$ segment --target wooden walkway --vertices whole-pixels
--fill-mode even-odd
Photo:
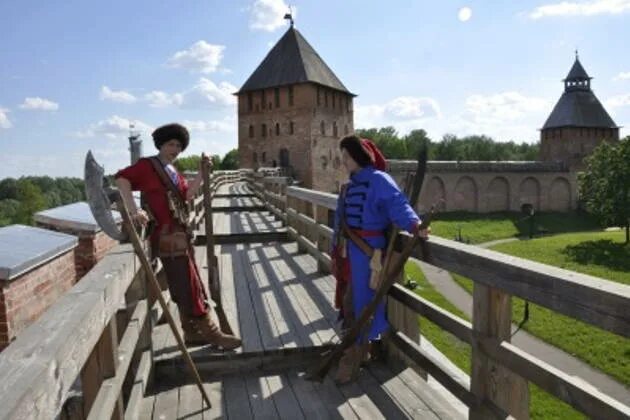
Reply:
[[[155,363],[154,386],[144,398],[140,418],[167,419],[200,419],[229,418],[239,419],[362,418],[368,419],[389,418],[448,419],[461,416],[412,369],[402,368],[395,372],[384,363],[374,363],[362,371],[358,382],[339,387],[328,377],[323,383],[309,382],[303,378],[305,368],[315,362],[337,337],[337,311],[333,308],[334,277],[317,271],[317,262],[311,255],[299,253],[295,242],[219,244],[214,248],[218,257],[224,307],[233,329],[243,338],[243,347],[233,352],[220,352],[210,347],[194,347],[189,349],[199,368],[214,406],[202,412],[201,396],[187,373],[172,336],[166,325],[157,326],[153,333]],[[267,211],[214,213],[214,233],[225,235],[234,234],[272,232],[284,229]],[[226,202],[257,206],[256,199],[231,197],[213,200],[213,206],[224,206]],[[218,194],[250,194],[242,185],[221,186]],[[205,247],[197,246],[197,260],[206,281],[206,262]]]

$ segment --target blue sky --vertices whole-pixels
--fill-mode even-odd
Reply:
[[[170,121],[182,121],[190,127],[193,141],[187,153],[209,152],[223,154],[237,145],[235,101],[231,94],[240,87],[288,26],[282,19],[288,3],[294,7],[296,26],[351,91],[358,94],[355,105],[355,127],[394,125],[401,133],[423,127],[435,141],[445,134],[488,134],[499,140],[536,141],[539,128],[562,92],[561,80],[568,73],[577,47],[584,67],[594,79],[592,87],[618,125],[630,126],[630,56],[627,52],[627,41],[630,37],[630,0],[450,1],[399,0],[395,1],[323,0],[243,0],[87,1],[1,0],[0,5],[0,138],[3,154],[0,177],[25,175],[82,176],[83,158],[89,148],[110,172],[128,163],[127,136],[129,122],[134,122],[145,140],[145,154],[154,153],[149,134],[154,127]]]

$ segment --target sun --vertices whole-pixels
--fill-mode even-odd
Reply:
[[[465,22],[469,20],[472,16],[472,9],[468,7],[463,7],[459,9],[458,14],[458,18],[461,22]]]

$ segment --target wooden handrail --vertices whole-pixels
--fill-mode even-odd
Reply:
[[[482,308],[490,313],[483,316],[478,308],[473,315],[482,317],[476,326],[455,316],[396,284],[390,291],[391,298],[430,320],[443,329],[453,334],[473,347],[473,362],[483,358],[507,367],[525,384],[530,381],[589,416],[599,418],[630,418],[630,408],[585,383],[549,365],[509,343],[510,315],[509,296],[515,296],[625,337],[630,336],[630,286],[499,253],[494,251],[437,237],[432,237],[427,243],[432,265],[470,278],[475,284],[474,300],[488,293],[496,295],[496,308]],[[284,195],[264,190],[267,180],[264,178],[253,183],[253,188],[273,213],[288,220],[288,235],[298,242],[298,247],[314,256],[324,269],[330,269],[330,258],[318,244],[308,239],[314,229],[320,237],[330,241],[333,230],[312,217],[302,214],[298,208],[312,206],[332,210],[336,208],[337,195],[287,185]],[[484,397],[485,404],[479,403],[481,395],[476,395],[469,384],[463,384],[444,373],[443,368],[400,331],[394,331],[392,341],[409,357],[434,376],[471,408],[471,418],[481,418],[485,415],[502,415],[506,401],[499,401],[498,405]],[[482,331],[492,331],[491,320],[488,316],[505,317],[497,334]],[[395,250],[400,251],[411,237],[406,233],[400,233]],[[421,249],[416,249],[413,256],[419,259],[423,257]],[[487,382],[489,378],[480,378],[473,375],[474,381]],[[517,408],[518,416],[523,415],[523,408]],[[498,390],[498,399],[502,392],[510,392]]]

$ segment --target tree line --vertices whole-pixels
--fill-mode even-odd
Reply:
[[[65,177],[59,178],[53,178],[46,176],[26,176],[18,179],[12,178],[6,178],[0,181],[0,226],[18,223],[28,225],[32,224],[32,217],[34,213],[46,209],[85,200],[84,183],[82,179]]]
[[[373,140],[388,159],[416,159],[420,148],[422,144],[428,144],[428,160],[460,161],[517,161],[538,160],[539,150],[539,143],[532,143],[498,142],[486,135],[473,135],[461,137],[451,134],[445,134],[440,141],[435,142],[429,138],[425,130],[421,129],[412,130],[406,135],[399,135],[394,127],[388,127],[361,129],[356,130],[356,135]]]
[[[234,149],[230,151],[222,158],[218,155],[211,155],[214,170],[234,170],[239,168],[238,157],[238,149]],[[175,167],[180,171],[198,171],[201,157],[197,155],[190,156],[179,158],[174,162]]]

